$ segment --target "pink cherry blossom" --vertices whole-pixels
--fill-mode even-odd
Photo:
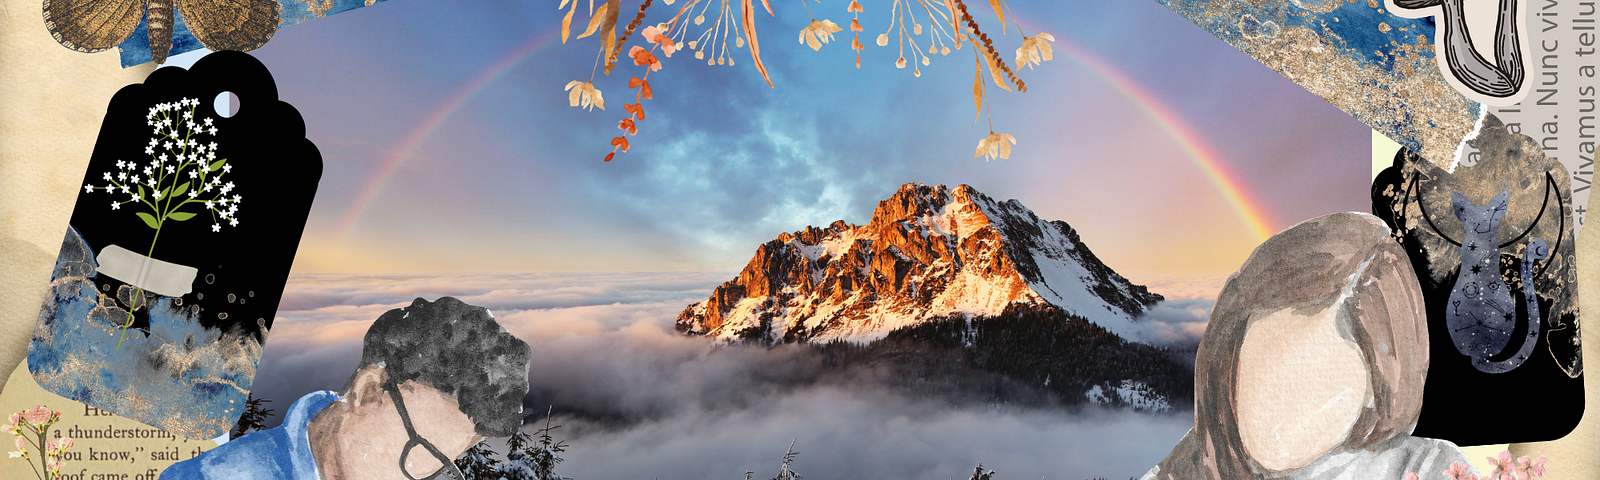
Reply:
[[[1539,478],[1546,475],[1545,464],[1548,458],[1544,455],[1540,455],[1537,459],[1529,460],[1529,457],[1523,456],[1517,460],[1518,464],[1516,468],[1520,472],[1524,472],[1531,478]]]
[[[1504,476],[1511,478],[1515,471],[1514,465],[1511,457],[1508,451],[1503,451],[1496,457],[1485,457],[1490,464],[1496,467],[1489,475],[1494,478],[1498,478]]]
[[[35,407],[22,412],[23,417],[32,425],[40,425],[50,420],[53,413],[49,408],[41,405]]]

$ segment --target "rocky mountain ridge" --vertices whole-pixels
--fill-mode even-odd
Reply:
[[[852,225],[839,220],[824,228],[810,227],[782,235],[760,246],[737,278],[716,288],[708,300],[687,307],[677,319],[676,329],[686,334],[766,344],[843,340],[866,342],[882,338],[890,332],[934,319],[960,315],[976,318],[997,316],[1013,305],[1052,306],[1130,341],[1143,342],[1134,320],[1162,297],[1130,282],[1106,266],[1083,244],[1076,231],[1063,221],[1044,221],[1016,200],[997,201],[964,184],[951,188],[909,183],[878,205],[868,225]]]

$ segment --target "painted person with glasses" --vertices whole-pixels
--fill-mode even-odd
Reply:
[[[340,392],[320,391],[303,396],[290,407],[281,426],[240,437],[192,459],[174,464],[161,474],[161,480],[216,479],[384,479],[465,479],[451,461],[486,436],[506,437],[515,433],[522,420],[521,402],[528,389],[529,346],[503,329],[485,308],[468,305],[454,298],[444,297],[431,303],[419,298],[407,307],[388,311],[375,321],[365,335],[361,363]]]

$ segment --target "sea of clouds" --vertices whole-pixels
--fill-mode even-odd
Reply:
[[[803,348],[719,347],[704,339],[682,337],[673,331],[673,322],[686,305],[705,299],[715,286],[734,277],[733,273],[674,272],[488,275],[298,275],[291,277],[259,367],[253,391],[281,413],[295,399],[313,390],[339,390],[358,362],[365,329],[382,312],[410,304],[413,299],[452,296],[489,309],[506,329],[531,345],[533,352],[526,412],[531,421],[553,405],[557,436],[570,445],[557,472],[581,479],[740,479],[748,469],[758,478],[771,478],[791,440],[799,454],[792,468],[809,479],[918,479],[967,478],[979,462],[1003,479],[1136,478],[1158,462],[1193,424],[1189,412],[1161,415],[1091,409],[1075,411],[1011,408],[1001,405],[954,406],[937,399],[913,398],[870,381],[873,371],[850,376],[827,371],[817,354]],[[1220,279],[1201,277],[1138,278],[1168,297],[1142,320],[1152,336],[1180,349],[1197,344]]]

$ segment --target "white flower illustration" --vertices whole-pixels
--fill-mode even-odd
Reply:
[[[212,232],[219,232],[223,222],[218,217],[229,219],[229,226],[238,226],[237,205],[241,195],[234,193],[229,207],[227,194],[237,188],[231,180],[224,183],[224,176],[231,174],[232,166],[226,157],[217,158],[219,146],[214,137],[218,130],[215,119],[197,114],[196,109],[202,102],[196,98],[184,98],[173,102],[158,103],[147,110],[146,123],[153,128],[153,134],[143,151],[149,158],[149,165],[118,159],[114,171],[103,172],[101,177],[109,183],[104,187],[85,186],[85,192],[91,193],[98,189],[129,196],[127,201],[112,201],[111,208],[118,211],[124,203],[133,203],[139,207],[135,212],[146,225],[157,231],[151,242],[160,238],[159,232],[167,221],[188,221],[199,213],[187,210],[190,203],[203,206],[213,219]],[[212,192],[212,186],[222,186],[222,192]]]

